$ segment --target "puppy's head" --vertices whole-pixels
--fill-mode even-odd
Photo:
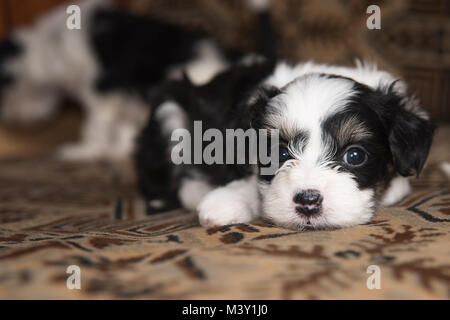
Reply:
[[[12,36],[0,42],[0,119],[6,122],[13,123],[17,122],[24,123],[30,123],[39,121],[45,119],[54,111],[57,100],[57,95],[55,89],[49,87],[40,79],[36,79],[35,75],[29,70],[39,68],[40,60],[31,59],[26,53],[26,42],[18,37]],[[44,72],[41,78],[47,77]]]
[[[260,188],[264,216],[276,224],[290,228],[332,228],[349,226],[368,222],[374,214],[377,202],[383,191],[395,175],[409,176],[419,174],[427,157],[434,129],[425,113],[418,108],[414,100],[406,96],[403,90],[395,90],[396,82],[387,88],[370,88],[349,78],[323,74],[309,74],[296,79],[282,88],[263,88],[260,97],[252,100],[253,125],[258,128],[279,130],[279,152],[279,169],[274,175],[260,175]]]

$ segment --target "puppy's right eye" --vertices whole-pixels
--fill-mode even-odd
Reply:
[[[358,167],[364,165],[367,160],[368,156],[364,149],[358,146],[353,146],[349,147],[344,155],[344,162],[349,165],[354,167]]]
[[[292,158],[287,149],[285,148],[280,148],[279,151],[279,160],[280,162],[284,162]]]

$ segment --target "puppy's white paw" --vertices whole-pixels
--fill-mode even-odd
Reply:
[[[210,227],[241,223],[248,223],[254,219],[254,215],[251,208],[243,201],[237,197],[235,197],[227,191],[219,189],[208,194],[200,203],[197,208],[200,224],[205,227]]]

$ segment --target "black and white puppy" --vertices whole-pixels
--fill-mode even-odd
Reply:
[[[191,85],[186,81],[173,84],[153,112],[148,124],[139,137],[136,163],[141,188],[148,204],[149,214],[179,206],[198,211],[200,223],[206,227],[249,222],[259,217],[267,219],[277,225],[292,229],[313,228],[337,228],[367,223],[372,219],[378,205],[388,206],[400,201],[410,192],[410,184],[406,177],[420,174],[427,157],[432,139],[434,128],[425,112],[419,108],[417,101],[407,93],[406,84],[372,65],[357,63],[356,67],[341,67],[315,64],[310,62],[293,66],[283,63],[275,64],[268,61],[249,64],[238,64],[215,77],[207,84],[200,86]],[[272,175],[261,175],[262,165],[193,164],[173,165],[170,155],[173,145],[171,134],[175,129],[184,128],[193,133],[194,120],[202,121],[204,131],[210,128],[227,129],[279,129],[279,169]]]
[[[68,96],[78,101],[85,110],[85,116],[80,143],[62,147],[60,154],[63,158],[77,160],[105,157],[110,158],[122,158],[132,151],[136,134],[145,124],[154,91],[164,79],[180,78],[184,71],[194,83],[201,84],[210,80],[213,75],[227,67],[229,63],[239,58],[240,54],[225,50],[215,41],[205,35],[193,33],[178,27],[150,18],[133,14],[117,7],[108,0],[85,0],[77,3],[81,10],[81,30],[71,30],[66,27],[67,14],[64,6],[45,16],[33,27],[15,31],[7,40],[0,44],[0,119],[6,122],[30,123],[48,119],[54,112],[61,97]],[[248,1],[254,11],[264,15],[267,8],[267,1]]]

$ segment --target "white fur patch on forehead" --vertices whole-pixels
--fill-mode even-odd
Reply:
[[[353,81],[348,79],[338,78],[331,78],[318,74],[309,74],[294,80],[282,89],[283,93],[274,98],[269,104],[269,113],[266,119],[266,124],[271,127],[278,128],[283,138],[289,140],[294,139],[299,131],[307,131],[311,136],[320,135],[321,124],[325,119],[342,110],[355,94]]]
[[[331,74],[351,78],[358,82],[366,85],[374,89],[379,88],[387,88],[394,82],[395,82],[394,90],[396,92],[404,95],[408,89],[404,81],[397,81],[399,79],[385,71],[379,70],[375,64],[364,62],[365,63],[357,62],[355,67],[337,66],[322,64],[317,64],[313,62],[302,63],[292,66],[285,63],[279,63],[274,71],[273,75],[268,78],[265,82],[270,85],[281,88],[290,82],[299,77],[307,74],[316,73]]]

